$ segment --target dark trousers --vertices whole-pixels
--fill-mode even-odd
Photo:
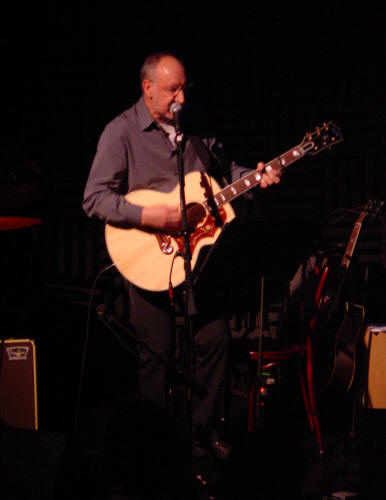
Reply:
[[[218,412],[223,406],[224,385],[227,371],[230,343],[230,333],[227,320],[207,304],[198,307],[198,314],[193,316],[192,327],[194,356],[194,382],[207,391],[205,396],[192,395],[192,425],[193,437],[198,431],[208,433],[219,417]],[[176,349],[176,336],[172,311],[167,293],[152,293],[141,290],[128,283],[130,302],[130,320],[140,340],[146,343],[148,347],[162,357],[167,362],[174,359]],[[165,366],[150,352],[144,348],[140,348],[139,375],[139,388],[141,401],[154,403],[161,408],[166,408],[166,401]]]

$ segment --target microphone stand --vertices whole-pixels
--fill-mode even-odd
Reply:
[[[173,103],[171,109],[173,113],[173,105],[177,105],[174,112],[176,136],[177,154],[180,194],[180,207],[182,223],[183,251],[185,278],[184,303],[184,321],[183,350],[187,373],[190,380],[187,393],[187,408],[189,432],[189,440],[191,443],[192,437],[192,394],[191,387],[194,386],[194,363],[193,359],[194,355],[193,342],[192,316],[197,314],[196,308],[194,300],[191,263],[191,253],[189,233],[186,203],[185,194],[185,182],[183,156],[183,134],[181,130],[179,118],[180,105],[177,103]]]
[[[207,394],[205,388],[199,384],[195,384],[191,385],[186,375],[177,367],[169,361],[164,359],[163,357],[149,346],[147,342],[141,340],[131,328],[125,325],[117,319],[116,315],[109,313],[103,304],[101,304],[96,307],[97,316],[106,327],[112,332],[114,336],[123,347],[131,353],[134,357],[139,358],[138,353],[124,342],[116,330],[111,326],[113,325],[119,327],[119,329],[127,334],[130,338],[134,340],[140,349],[146,350],[164,366],[167,374],[166,378],[181,383],[185,386],[191,388],[192,393],[196,394],[200,397],[203,397]]]

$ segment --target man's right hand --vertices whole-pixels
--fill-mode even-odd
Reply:
[[[167,234],[174,235],[178,234],[181,230],[181,218],[179,206],[161,205],[153,205],[144,207],[143,207],[141,219],[141,227],[149,227],[163,232]]]

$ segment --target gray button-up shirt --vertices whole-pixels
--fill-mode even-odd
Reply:
[[[95,216],[107,223],[124,227],[140,225],[142,207],[126,201],[124,197],[129,191],[140,189],[152,189],[164,192],[172,191],[178,183],[178,175],[177,154],[166,134],[153,119],[141,97],[138,102],[111,121],[104,130],[99,140],[96,153],[85,188],[83,207],[88,216]],[[205,167],[194,149],[192,142],[188,139],[185,144],[183,156],[184,174],[194,171],[206,171]],[[225,177],[228,168],[233,181],[251,170],[232,163],[223,164]],[[203,138],[202,140],[209,150],[215,154],[217,158],[223,155],[222,145],[215,138]]]

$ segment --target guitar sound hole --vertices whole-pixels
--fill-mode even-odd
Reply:
[[[187,205],[187,213],[188,227],[191,229],[195,228],[199,222],[203,220],[206,216],[206,211],[204,207],[198,203],[196,203],[192,202]]]

